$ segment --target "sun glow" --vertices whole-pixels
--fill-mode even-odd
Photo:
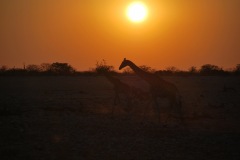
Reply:
[[[144,3],[140,2],[134,2],[132,3],[128,6],[126,11],[127,17],[128,17],[130,21],[135,22],[141,22],[145,20],[147,16],[147,8]]]

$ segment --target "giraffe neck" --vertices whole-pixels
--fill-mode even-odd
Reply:
[[[139,76],[143,79],[150,84],[154,84],[155,82],[160,80],[159,78],[154,75],[143,70],[133,63],[134,62],[129,61],[129,65],[128,66]]]

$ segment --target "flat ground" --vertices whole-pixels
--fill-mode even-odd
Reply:
[[[239,148],[240,142],[240,77],[165,77],[163,78],[176,84],[179,89],[182,96],[184,117],[186,125],[180,124],[178,119],[172,118],[163,125],[158,123],[153,107],[145,101],[136,101],[127,112],[123,95],[120,103],[115,106],[115,111],[113,115],[111,113],[113,105],[114,92],[112,84],[107,81],[104,77],[98,76],[94,77],[80,76],[78,77],[0,77],[0,160],[6,160],[32,159],[36,160],[40,159],[77,160],[81,159],[130,160],[151,160],[192,159],[196,160],[209,159],[213,160],[226,159],[240,159],[240,152]],[[121,76],[121,80],[137,87],[147,90],[148,86],[137,77],[131,76]],[[164,99],[159,101],[162,107],[162,121],[163,123],[168,112],[168,102]]]

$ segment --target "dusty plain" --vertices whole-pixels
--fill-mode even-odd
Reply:
[[[240,158],[240,77],[202,76],[197,76],[177,77],[171,76],[163,78],[176,84],[182,96],[183,108],[186,126],[179,124],[178,119],[174,117],[164,124],[159,124],[153,107],[144,101],[138,101],[132,105],[130,109],[126,109],[126,104],[124,101],[124,94],[121,102],[115,106],[115,113],[111,114],[113,105],[114,93],[112,84],[103,76],[39,76],[27,76],[25,77],[14,76],[10,77],[0,77],[0,160],[17,160],[22,159],[26,160],[30,159],[35,160],[96,160],[102,159],[107,160],[173,160],[177,159],[192,160],[219,160],[223,159],[230,160],[236,160]],[[118,76],[123,81],[147,91],[148,86],[136,76]],[[163,122],[165,117],[169,113],[167,100],[159,99],[162,109],[161,117]]]

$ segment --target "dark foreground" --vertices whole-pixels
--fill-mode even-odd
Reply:
[[[229,93],[222,93],[220,88],[216,90],[217,86],[211,86],[207,80],[206,86],[200,86],[196,88],[198,80],[194,79],[176,79],[180,88],[184,85],[183,81],[187,80],[188,88],[182,89],[185,99],[186,127],[176,124],[171,124],[166,127],[156,122],[153,115],[149,113],[148,118],[143,120],[140,113],[136,112],[131,115],[119,109],[112,118],[110,113],[112,105],[112,100],[113,94],[111,86],[103,77],[72,77],[68,78],[64,77],[32,77],[28,78],[0,77],[1,96],[0,101],[1,110],[0,115],[0,160],[39,159],[78,160],[82,159],[131,160],[152,160],[191,159],[198,160],[207,159],[214,160],[227,159],[234,160],[240,159],[240,152],[239,148],[240,144],[239,113],[239,93],[229,91]],[[225,79],[214,82],[214,84],[220,84],[230,82],[235,85],[234,89],[238,92],[238,79]],[[207,97],[204,101],[195,102],[197,101],[190,97],[199,92],[200,98]],[[221,99],[215,96],[210,97],[210,92],[219,92],[218,96],[228,97],[225,99]],[[202,114],[194,113],[196,110]],[[189,99],[185,97],[189,94]],[[210,107],[206,112],[206,107]],[[210,85],[212,88],[207,90]]]

